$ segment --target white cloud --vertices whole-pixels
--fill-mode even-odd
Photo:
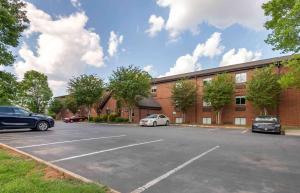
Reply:
[[[111,31],[110,34],[110,36],[108,44],[108,52],[110,57],[116,56],[114,55],[117,54],[119,45],[122,44],[123,40],[123,35],[119,35],[119,36],[113,31]]]
[[[262,55],[262,53],[257,51],[258,52],[249,51],[245,48],[241,48],[237,50],[237,53],[235,49],[232,49],[227,52],[223,55],[222,60],[220,63],[220,66],[224,66],[229,65],[241,63],[252,61],[254,61],[260,59]]]
[[[153,65],[147,65],[143,67],[143,70],[149,73],[151,73],[153,70]]]
[[[148,21],[150,26],[149,25],[149,29],[146,30],[146,34],[147,32],[149,36],[152,37],[156,36],[156,34],[162,30],[164,26],[165,21],[164,20],[161,16],[151,15]]]
[[[159,76],[167,76],[184,73],[190,72],[201,69],[201,65],[199,63],[199,59],[202,57],[207,57],[212,58],[222,53],[225,47],[221,45],[221,33],[216,32],[211,35],[211,36],[205,43],[199,44],[197,45],[192,54],[188,54],[179,57],[173,67],[171,67],[169,71],[164,75]]]
[[[21,79],[26,71],[31,70],[36,70],[46,74],[48,77],[50,86],[54,91],[54,95],[65,94],[66,82],[73,76],[77,76],[83,73],[87,66],[104,67],[103,51],[100,43],[100,39],[99,35],[85,28],[88,19],[84,12],[78,12],[66,17],[61,17],[57,19],[54,19],[49,15],[28,2],[27,7],[27,18],[31,21],[29,29],[25,32],[28,37],[34,33],[38,35],[37,38],[36,50],[31,49],[24,43],[19,51],[19,55],[21,59],[14,64],[15,71],[19,79]]]
[[[81,3],[80,0],[70,0],[71,4],[76,8],[80,8],[81,7]]]
[[[169,34],[172,38],[176,38],[179,34],[186,30],[189,30],[193,32],[198,32],[198,28],[200,24],[205,23],[221,29],[228,27],[234,24],[238,24],[245,27],[257,30],[263,29],[263,24],[265,19],[263,11],[261,5],[268,0],[209,0],[157,0],[157,4],[162,7],[167,7],[170,9],[168,18],[166,22],[166,28],[169,32]]]

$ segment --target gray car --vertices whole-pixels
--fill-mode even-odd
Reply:
[[[272,133],[281,134],[281,126],[280,122],[278,118],[273,116],[259,116],[255,118],[252,125],[252,132],[259,132]]]

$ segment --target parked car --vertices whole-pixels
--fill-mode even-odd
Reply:
[[[281,126],[280,122],[278,118],[273,116],[259,116],[255,118],[252,125],[252,132],[262,132],[275,133],[280,134],[281,132]]]
[[[79,122],[84,121],[88,119],[86,116],[84,116],[76,115],[68,118],[64,118],[63,121],[66,123]]]
[[[139,125],[142,126],[154,126],[154,127],[158,125],[164,125],[168,126],[170,122],[169,118],[166,116],[162,114],[153,114],[151,115],[150,115],[145,118],[141,119]]]
[[[16,129],[31,128],[32,130],[36,130],[45,131],[54,126],[55,123],[53,118],[52,117],[40,114],[36,114],[28,111],[22,108],[13,106],[0,106],[0,129]]]

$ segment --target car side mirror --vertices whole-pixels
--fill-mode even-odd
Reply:
[[[29,113],[29,116],[32,116],[32,113]]]

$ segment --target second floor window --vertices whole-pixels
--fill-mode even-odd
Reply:
[[[245,73],[238,73],[240,74],[236,74],[235,77],[235,82],[239,84],[240,83],[245,83],[247,80],[247,74]]]
[[[235,99],[236,100],[235,103],[237,105],[245,105],[246,104],[246,100],[245,96],[236,96]]]
[[[157,87],[156,86],[152,86],[151,89],[151,93],[156,93],[157,89]]]
[[[206,78],[204,79],[203,80],[203,85],[205,85],[213,80],[211,79],[213,78]]]
[[[203,100],[203,107],[210,107],[211,105],[211,103],[209,102],[207,102]]]

